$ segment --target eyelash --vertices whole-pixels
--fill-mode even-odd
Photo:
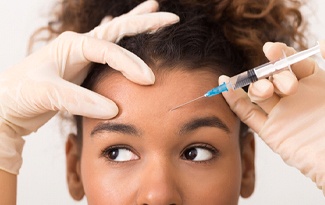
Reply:
[[[214,160],[218,158],[220,155],[220,151],[214,147],[208,144],[192,144],[185,148],[181,153],[181,158],[192,163],[209,163]],[[185,158],[184,153],[188,150],[192,148],[198,148],[205,149],[211,152],[212,156],[212,158],[207,160],[197,161],[189,160]]]
[[[184,160],[189,161],[192,163],[208,163],[218,158],[219,155],[220,157],[220,151],[214,147],[208,144],[192,144],[183,149],[183,150],[180,155],[180,157]],[[190,149],[194,149],[192,148],[199,148],[204,149],[209,151],[212,155],[211,159],[198,161],[190,160],[185,158],[184,153]],[[129,151],[133,153],[139,157],[139,153],[138,155],[130,146],[126,145],[113,145],[102,150],[101,153],[101,157],[104,157],[108,162],[116,164],[128,162],[132,161],[134,160],[124,161],[116,161],[109,159],[109,155],[113,150],[120,149],[124,149]]]
[[[133,160],[127,161],[114,161],[110,159],[109,160],[109,156],[110,152],[116,149],[124,149],[129,151],[133,153],[138,156],[139,156],[130,146],[126,145],[112,145],[114,146],[110,146],[106,148],[101,151],[101,157],[104,157],[107,161],[111,163],[116,164],[124,163],[132,161]]]

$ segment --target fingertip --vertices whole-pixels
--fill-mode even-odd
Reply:
[[[126,78],[138,84],[145,85],[152,85],[155,81],[155,76],[153,72],[143,60],[133,53],[115,44],[110,43],[105,47],[109,52],[103,52],[107,55],[102,55],[103,61],[107,63],[110,67],[116,70],[121,72]]]
[[[155,76],[151,69],[146,65],[142,65],[140,69],[137,69],[141,72],[140,73],[136,73],[122,72],[123,75],[128,79],[138,84],[143,85],[151,85],[155,83]]]
[[[320,44],[318,45],[320,45],[322,57],[325,58],[325,40],[321,40],[317,42]]]
[[[229,91],[223,92],[222,93],[222,94],[225,99],[230,106],[231,108],[233,103],[233,102],[237,100],[239,98],[247,94],[245,92],[243,89],[239,88],[239,89],[234,90],[232,89],[227,90]],[[231,77],[229,77],[225,75],[221,75],[220,77],[219,75],[219,84],[226,83],[228,83],[230,78]]]
[[[151,6],[150,7],[154,10],[152,11],[157,11],[159,8],[159,3],[155,0],[148,0],[143,3],[147,4]]]
[[[118,113],[118,106],[111,100],[106,97],[95,92],[65,80],[60,78],[54,81],[51,90],[54,90],[47,95],[48,101],[42,104],[46,109],[56,111],[66,111],[73,115],[83,116],[91,118],[105,119],[109,119],[115,117]]]
[[[223,97],[224,97],[227,102],[229,101],[232,95],[233,91],[234,90],[229,90],[226,92],[222,92]],[[225,83],[229,82],[229,77],[225,75],[221,75],[220,77],[219,75],[219,85],[222,85],[220,84]]]
[[[229,78],[229,77],[225,75],[221,75],[220,77],[219,75],[219,84],[221,84],[225,82],[228,82]]]
[[[263,47],[263,51],[266,57],[271,61],[279,60],[280,59],[284,57],[283,54],[284,52],[286,56],[289,56],[296,52],[294,50],[294,49],[289,47],[285,44],[280,42],[266,42]]]
[[[128,58],[125,58],[124,63],[126,63],[126,65],[120,69],[119,69],[126,78],[138,84],[145,85],[149,85],[154,84],[155,80],[155,76],[152,70],[151,69],[144,61],[134,54],[130,52],[124,52],[124,54],[127,54]]]
[[[156,28],[151,31],[151,32],[155,32],[158,29],[163,26],[168,26],[179,22],[180,21],[180,17],[177,15],[173,13],[167,12],[159,12],[154,14],[158,16],[156,16],[159,20],[160,24]],[[156,22],[158,22],[157,20]]]
[[[157,1],[153,0],[148,0],[140,4],[130,11],[128,14],[133,15],[137,15],[141,14],[150,13],[158,11],[159,7],[159,5]]]
[[[111,100],[101,95],[90,90],[84,89],[83,89],[79,91],[80,100],[79,98],[79,100],[80,104],[78,106],[74,106],[75,112],[79,112],[78,116],[79,115],[80,115],[91,118],[100,119],[109,119],[113,118],[117,115],[119,110],[117,105]]]
[[[96,101],[95,99],[95,104],[91,105],[90,108],[92,109],[84,110],[87,112],[84,114],[87,118],[88,117],[99,119],[109,119],[113,118],[118,114],[118,110],[119,110],[116,104],[112,101],[104,97],[99,97]]]
[[[150,12],[154,12],[159,10],[159,3],[155,0],[147,0],[147,4],[149,5],[150,3],[150,9],[151,7]]]
[[[117,105],[111,100],[103,96],[98,94],[91,91],[90,90],[88,94],[84,96],[83,102],[79,103],[81,104],[73,109],[77,109],[71,114],[76,114],[87,117],[91,118],[100,119],[109,119],[113,118],[117,115],[119,110]],[[91,96],[91,100],[89,99]]]
[[[268,53],[268,52],[270,49],[274,44],[273,42],[266,42],[263,47],[263,51],[265,54]]]
[[[289,95],[293,94],[297,91],[298,87],[298,81],[295,75],[289,71],[283,71],[279,73],[273,75],[273,83],[278,91],[279,91],[281,95]]]
[[[102,19],[100,24],[98,25],[102,25],[107,23],[111,21],[112,21],[113,17],[114,16],[107,15],[109,16],[106,16]]]
[[[171,15],[170,19],[171,17],[171,22],[172,24],[176,23],[180,21],[180,17],[178,15],[171,13],[168,14]]]
[[[148,74],[146,74],[147,79],[146,80],[147,84],[146,82],[147,85],[151,85],[155,83],[155,76],[153,72],[149,67],[147,70]]]
[[[265,79],[261,79],[261,80],[255,82],[250,85],[249,88],[248,93],[251,100],[255,102],[260,100],[268,98],[272,96],[274,91],[274,88],[272,84],[269,80]]]

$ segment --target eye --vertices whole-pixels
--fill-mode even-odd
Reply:
[[[197,162],[208,161],[212,159],[219,153],[217,149],[214,148],[207,145],[203,145],[198,146],[193,146],[184,150],[182,154],[182,158],[186,160],[195,161]]]
[[[106,149],[102,152],[102,156],[103,156],[110,161],[119,162],[123,162],[137,160],[139,159],[139,156],[137,155],[128,148],[126,147],[117,147],[113,146],[115,147],[110,147]]]

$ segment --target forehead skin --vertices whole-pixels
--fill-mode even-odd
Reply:
[[[174,107],[202,95],[207,91],[217,85],[217,76],[203,71],[187,72],[181,70],[156,74],[156,84],[149,86],[141,86],[129,81],[119,73],[115,72],[104,78],[96,87],[94,91],[113,100],[119,106],[119,114],[113,120],[102,120],[83,118],[83,142],[81,162],[81,173],[88,204],[104,204],[108,202],[115,204],[133,204],[145,195],[149,198],[153,196],[172,195],[178,203],[187,204],[237,204],[240,190],[241,176],[241,169],[240,152],[238,139],[240,122],[230,109],[221,95],[209,98],[205,98],[173,111],[169,111]],[[181,152],[192,143],[208,143],[220,150],[220,157],[210,163],[195,163],[180,159]],[[113,164],[101,158],[101,151],[107,147],[116,144],[129,144],[141,158],[139,160],[118,164]],[[229,131],[214,127],[204,127],[184,134],[180,133],[181,126],[194,119],[214,116],[220,119],[228,127]],[[93,129],[100,123],[106,122],[132,124],[139,132],[139,136],[132,136],[124,133],[101,133],[91,136]]]
[[[208,71],[196,71],[188,72],[180,70],[165,72],[156,74],[156,81],[154,85],[150,86],[144,86],[136,84],[128,80],[118,72],[111,72],[110,76],[101,82],[95,87],[94,91],[111,99],[119,106],[119,113],[115,120],[125,118],[145,118],[144,115],[148,114],[152,117],[158,117],[156,120],[160,119],[165,122],[169,122],[167,119],[175,116],[182,117],[184,113],[189,111],[187,110],[195,111],[199,113],[210,113],[209,110],[223,110],[217,115],[227,124],[235,124],[239,122],[236,116],[231,110],[221,95],[202,99],[176,110],[170,111],[173,108],[183,103],[201,96],[212,88],[218,86],[218,76]],[[132,105],[132,113],[138,113],[142,115],[130,115],[130,109],[126,109]],[[149,113],[144,111],[151,109]],[[187,119],[189,116],[183,116]],[[148,104],[151,108],[147,108]],[[196,116],[194,112],[192,116]]]

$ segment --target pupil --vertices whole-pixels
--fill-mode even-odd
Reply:
[[[185,153],[185,155],[186,159],[193,160],[196,158],[197,154],[197,150],[194,148],[190,149]]]
[[[119,153],[119,150],[118,149],[114,149],[110,151],[112,152],[109,153],[109,158],[113,160],[117,158]]]

